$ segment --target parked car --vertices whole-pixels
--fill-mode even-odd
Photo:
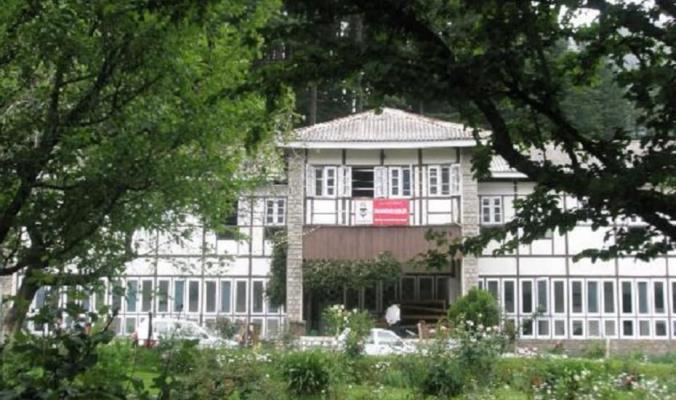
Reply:
[[[367,355],[378,355],[409,354],[417,352],[416,346],[411,343],[408,343],[391,330],[377,328],[373,328],[365,339],[364,346],[364,353]],[[349,330],[349,327],[338,336],[337,341],[339,347],[343,347]]]
[[[212,347],[235,347],[239,345],[236,341],[223,339],[212,335],[206,330],[194,321],[178,319],[164,318],[152,318],[152,334],[149,339],[149,318],[141,320],[136,330],[132,335],[133,340],[142,346],[148,345],[155,346],[161,341],[169,338],[181,340],[193,340],[197,341],[198,346],[203,348]]]

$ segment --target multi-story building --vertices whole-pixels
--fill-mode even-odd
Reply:
[[[500,159],[493,160],[490,179],[478,182],[471,173],[471,153],[475,142],[470,130],[460,125],[386,108],[382,113],[366,112],[296,130],[294,137],[282,144],[287,160],[287,183],[265,187],[239,198],[238,212],[230,222],[243,236],[217,235],[193,223],[192,236],[180,244],[156,232],[140,236],[145,255],[131,263],[120,283],[128,289],[126,298],[106,297],[120,306],[119,333],[131,332],[144,314],[186,317],[207,323],[219,316],[258,324],[266,335],[273,335],[282,325],[314,318],[303,303],[302,260],[323,259],[353,260],[373,258],[385,250],[404,262],[428,248],[425,234],[431,227],[456,237],[479,234],[480,230],[501,225],[514,215],[513,201],[530,193],[534,185]],[[582,223],[569,233],[551,232],[507,255],[494,256],[490,247],[480,257],[468,256],[442,270],[404,269],[397,284],[361,289],[345,288],[340,302],[365,308],[379,316],[389,304],[438,300],[447,304],[477,284],[494,294],[502,307],[506,321],[518,327],[522,339],[566,340],[603,338],[644,340],[670,347],[676,334],[676,259],[672,253],[647,262],[626,258],[593,262],[589,259],[573,260],[582,249],[604,246],[604,232]],[[272,250],[270,234],[285,227],[288,240],[287,269],[287,301],[284,309],[268,304],[265,294]],[[573,208],[580,204],[572,197],[561,198],[562,207]],[[638,221],[618,221],[622,223],[641,225]]]

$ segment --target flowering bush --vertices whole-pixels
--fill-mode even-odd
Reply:
[[[315,394],[326,393],[329,386],[331,375],[330,367],[331,363],[327,355],[319,351],[308,351],[304,352],[292,352],[283,357],[281,365],[281,372],[288,385],[289,390],[295,394],[300,395],[311,395]]]
[[[472,321],[475,325],[492,326],[500,324],[500,309],[494,297],[489,292],[476,288],[472,288],[468,293],[457,300],[452,304],[448,311],[448,318],[451,323],[462,323],[466,321]]]
[[[363,340],[370,332],[374,325],[373,320],[367,311],[355,309],[347,311],[343,305],[333,305],[324,309],[323,316],[327,326],[327,330],[335,335],[344,334],[344,344],[346,353],[350,356],[355,356],[361,354],[363,347]]]
[[[453,350],[453,354],[457,359],[460,366],[469,376],[473,380],[480,383],[485,383],[492,379],[495,368],[496,361],[504,349],[507,339],[498,326],[485,326],[481,323],[476,323],[470,319],[461,323],[457,323],[453,332],[453,338],[457,340],[457,345]],[[478,314],[479,320],[481,320],[481,314]]]

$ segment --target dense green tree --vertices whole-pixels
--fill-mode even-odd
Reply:
[[[492,239],[501,240],[505,251],[538,238],[552,227],[566,233],[580,221],[588,221],[596,228],[609,228],[608,243],[603,249],[589,249],[581,255],[605,258],[630,253],[646,259],[673,249],[676,238],[674,176],[676,76],[674,44],[676,7],[670,1],[656,1],[651,4],[597,0],[521,1],[483,0],[387,0],[378,2],[343,0],[286,1],[286,11],[275,20],[275,38],[288,46],[286,61],[266,70],[269,76],[292,82],[317,81],[324,77],[346,80],[359,76],[361,84],[376,98],[391,96],[443,103],[458,111],[468,126],[493,132],[486,140],[478,142],[474,166],[477,177],[485,178],[491,158],[498,155],[537,184],[534,194],[518,202],[518,216],[501,229],[489,231],[450,249],[477,252]],[[339,26],[345,32],[357,15],[364,25],[361,42],[344,35],[323,35],[316,32],[327,26]],[[569,158],[564,164],[529,158],[529,149],[543,149],[554,145]],[[631,229],[615,222],[637,216],[647,223],[646,229]],[[572,196],[587,206],[575,209],[562,209],[560,199],[562,195]],[[636,126],[640,126],[640,142],[631,142]]]
[[[19,273],[22,279],[11,309],[4,322],[7,329],[19,330],[35,292],[43,285],[82,285],[116,273],[135,253],[131,239],[136,230],[167,230],[187,215],[198,216],[215,228],[228,212],[234,195],[257,174],[255,168],[241,168],[254,149],[257,155],[267,153],[263,144],[272,132],[285,126],[287,97],[282,89],[265,93],[251,89],[251,69],[261,53],[262,39],[258,32],[278,5],[275,0],[191,1],[84,0],[30,1],[5,1],[0,12],[0,275]]]

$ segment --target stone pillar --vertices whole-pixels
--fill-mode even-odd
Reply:
[[[302,150],[290,150],[288,156],[288,187],[287,210],[287,238],[288,242],[286,288],[286,312],[289,324],[293,331],[299,330],[298,326],[303,324],[303,290],[302,277],[304,202],[305,181],[304,180],[305,158]]]
[[[479,214],[480,208],[478,194],[478,182],[473,176],[471,169],[472,165],[471,160],[471,148],[461,148],[461,154],[462,188],[462,237],[475,236],[479,234]],[[473,287],[478,286],[478,261],[476,257],[472,255],[463,256],[461,272],[461,281],[462,293],[465,294]]]

